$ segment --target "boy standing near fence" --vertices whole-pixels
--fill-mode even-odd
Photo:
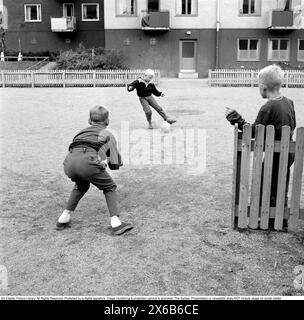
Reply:
[[[284,80],[284,72],[279,66],[271,65],[261,70],[258,75],[259,89],[262,97],[268,100],[261,108],[254,123],[252,125],[253,135],[254,137],[255,126],[260,124],[265,126],[269,125],[273,125],[275,130],[275,140],[281,141],[282,126],[289,126],[291,130],[290,133],[290,139],[291,141],[296,125],[296,119],[293,101],[283,96],[280,92],[281,86]],[[271,185],[270,206],[275,208],[276,204],[279,163],[279,153],[274,153],[273,160],[272,178]],[[240,130],[242,131],[244,125],[247,123],[237,111],[226,107],[226,118],[232,125],[237,124]],[[288,198],[288,189],[290,172],[290,168],[294,161],[294,155],[289,154],[287,175],[286,184],[285,206],[287,206]]]
[[[119,217],[116,185],[106,170],[107,164],[111,170],[118,170],[122,165],[121,157],[117,149],[117,145],[115,137],[107,128],[109,121],[109,112],[104,106],[96,106],[90,110],[89,127],[79,132],[74,138],[69,147],[69,152],[64,161],[64,172],[75,184],[65,209],[59,218],[55,229],[62,230],[70,224],[71,214],[74,213],[78,203],[88,190],[91,183],[104,193],[110,215],[110,221],[113,235],[120,235],[132,229],[132,225],[120,221]]]
[[[147,120],[148,121],[149,129],[153,129],[152,120],[152,112],[151,107],[157,111],[164,120],[170,124],[176,123],[176,120],[169,117],[167,115],[161,106],[157,102],[153,96],[154,95],[158,97],[163,97],[166,95],[162,92],[158,91],[153,83],[151,82],[155,74],[153,70],[147,69],[145,72],[144,76],[139,78],[131,83],[127,85],[127,90],[131,93],[135,88]]]

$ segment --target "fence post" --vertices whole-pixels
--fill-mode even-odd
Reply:
[[[65,71],[62,72],[62,77],[63,87],[67,86],[66,85],[65,80]]]
[[[93,73],[93,87],[96,87],[96,70],[94,70]]]
[[[127,70],[125,70],[124,74],[124,78],[125,86],[127,86],[128,78]]]
[[[211,69],[209,69],[209,86],[211,86]]]
[[[35,80],[34,71],[31,71],[31,83],[32,89],[35,85]]]
[[[289,72],[287,69],[286,74],[286,88],[290,87],[289,86]]]
[[[252,69],[251,74],[251,87],[254,87],[254,72]]]
[[[5,73],[6,72],[2,71],[2,86],[4,89],[5,85]]]

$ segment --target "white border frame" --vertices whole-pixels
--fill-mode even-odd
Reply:
[[[260,55],[261,39],[255,38],[238,38],[237,41],[237,61],[245,61],[252,62],[256,61],[256,62],[260,61]],[[258,41],[257,50],[257,56],[259,56],[255,59],[249,59],[251,58],[244,59],[240,58],[239,53],[240,52],[239,47],[239,41],[241,40],[247,40],[247,42],[252,40],[256,40]],[[249,51],[251,50],[246,50]]]
[[[81,6],[81,20],[85,22],[96,21],[94,22],[99,21],[100,21],[100,17],[99,13],[100,9],[99,7],[99,3],[82,3]],[[84,19],[84,9],[83,11],[85,5],[96,5],[97,7],[97,19]]]
[[[31,23],[37,23],[42,22],[42,5],[40,4],[30,3],[26,3],[28,4],[24,4],[24,22]],[[35,6],[39,8],[40,14],[40,19],[38,20],[27,20],[27,16],[26,7],[28,7],[29,6]]]

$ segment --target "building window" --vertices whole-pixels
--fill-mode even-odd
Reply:
[[[74,4],[72,3],[64,3],[63,6],[63,17],[74,17]]]
[[[259,54],[260,48],[259,50],[260,44],[260,40],[254,39],[239,39],[238,42],[238,60],[241,61],[258,61],[259,59]]]
[[[137,15],[137,0],[116,0],[116,14],[120,16],[132,16]]]
[[[177,15],[197,15],[198,13],[198,0],[176,0],[176,11]]]
[[[25,22],[41,22],[41,5],[39,4],[26,4],[25,6],[24,4],[25,16]]]
[[[288,39],[270,39],[269,41],[268,60],[273,61],[287,61],[289,60],[290,48],[290,43]]]
[[[85,21],[99,21],[99,4],[95,3],[85,3],[87,4],[82,4],[82,20]]]
[[[249,15],[261,15],[261,0],[240,0],[240,15],[244,15],[248,16]]]
[[[304,61],[304,39],[299,39],[298,44],[298,61]]]

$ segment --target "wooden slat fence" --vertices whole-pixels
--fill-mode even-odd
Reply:
[[[128,83],[136,79],[144,73],[144,70],[59,70],[37,71],[24,70],[12,71],[3,70],[0,74],[0,86],[3,87],[89,87],[112,86],[124,86]],[[155,77],[153,81],[157,86],[160,82],[160,71],[155,69]]]
[[[256,126],[254,139],[252,139],[252,128],[250,124],[246,124],[243,128],[243,132],[238,132],[238,125],[235,126],[234,151],[234,159],[232,193],[232,226],[242,229],[267,229],[295,231],[299,224],[299,219],[304,219],[304,209],[300,209],[301,201],[301,196],[304,153],[304,127],[296,129],[296,141],[290,141],[290,127],[286,126],[282,127],[282,135],[280,141],[275,141],[274,126],[269,126],[265,127],[261,125]],[[294,157],[292,181],[290,181],[291,189],[289,191],[290,209],[286,197],[287,187],[288,189],[287,178],[288,163],[292,157]],[[272,175],[275,171],[278,178],[276,196],[271,201],[271,189]],[[274,170],[274,160],[279,169]]]
[[[258,81],[257,77],[259,70],[241,69],[219,69],[215,70],[209,70],[209,86],[237,86],[241,87],[244,86],[253,87],[258,85]],[[299,88],[304,87],[304,70],[286,70],[285,73],[285,78],[283,86],[288,87],[297,87]]]

